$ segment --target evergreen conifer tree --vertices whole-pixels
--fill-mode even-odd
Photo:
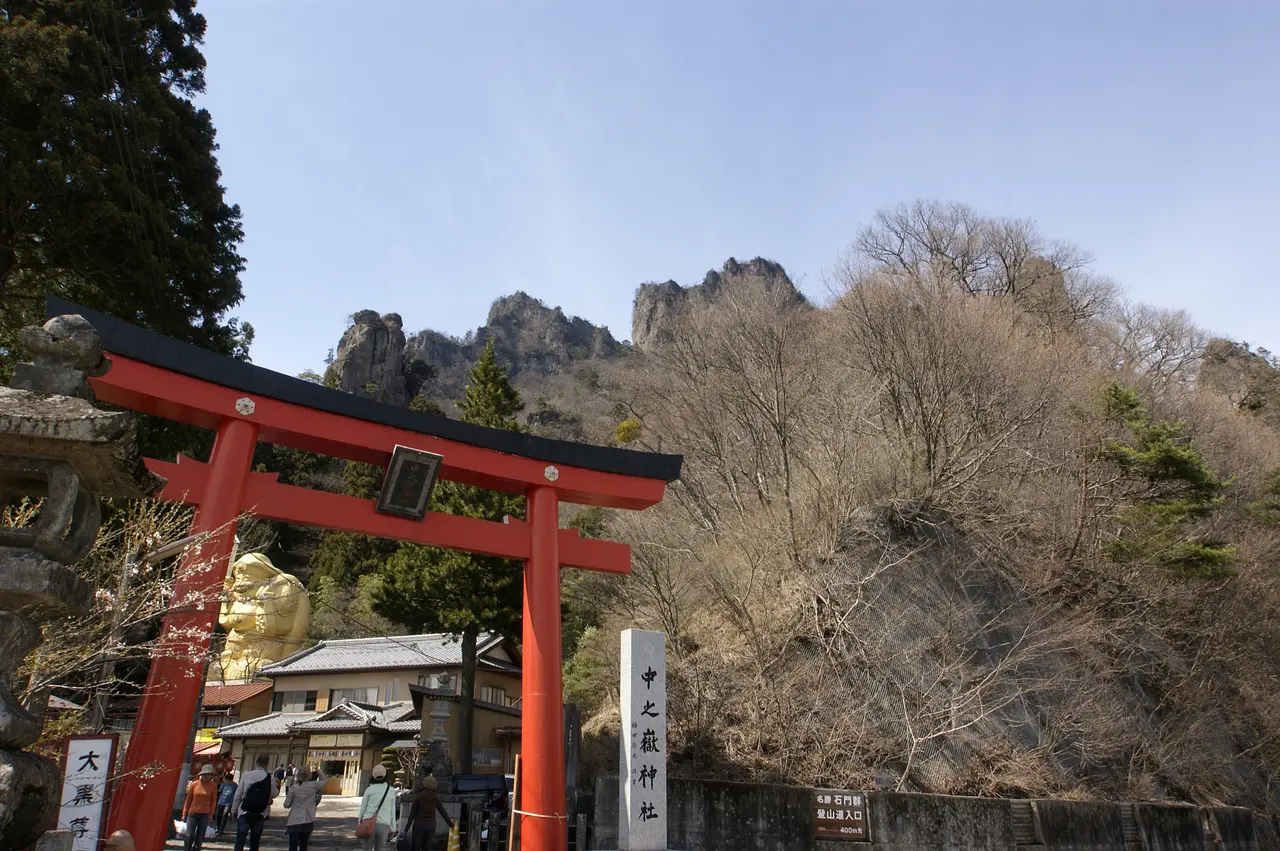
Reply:
[[[1119,516],[1119,532],[1108,546],[1109,555],[1118,562],[1149,562],[1191,574],[1212,578],[1229,574],[1236,555],[1235,548],[1219,538],[1196,533],[1195,523],[1209,518],[1221,504],[1226,483],[1215,474],[1185,432],[1185,424],[1178,422],[1155,423],[1134,391],[1112,383],[1105,392],[1106,415],[1122,424],[1129,433],[1129,440],[1112,442],[1101,451],[1101,457],[1115,465],[1130,483],[1133,490]]]
[[[97,0],[9,0],[0,11],[0,376],[13,366],[19,327],[43,321],[43,293],[52,292],[152,329],[227,354],[245,355],[253,331],[224,315],[241,300],[241,212],[224,201],[211,116],[192,102],[204,89],[204,17],[195,11],[195,0],[159,0],[147,3],[104,3]]]

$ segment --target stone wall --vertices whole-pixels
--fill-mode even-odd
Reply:
[[[868,816],[871,828],[871,843],[874,848],[888,851],[941,851],[945,849],[1010,849],[1016,847],[1011,805],[1008,800],[878,792],[868,793]],[[816,851],[853,851],[846,842],[821,842],[812,844]]]
[[[1149,804],[1134,805],[1134,812],[1141,830],[1144,847],[1152,851],[1212,851],[1213,846],[1206,842],[1204,816],[1203,811],[1196,807]],[[1252,844],[1243,848],[1253,848]]]
[[[1098,802],[1072,802],[1056,800],[1037,801],[1034,808],[1038,830],[1036,837],[1046,849],[1057,851],[1104,851],[1123,846],[1117,845],[1116,838],[1125,836],[1125,819],[1120,806]],[[1131,835],[1137,832],[1131,826]]]
[[[671,780],[668,789],[669,846],[680,851],[930,851],[1046,849],[1058,851],[1280,851],[1276,825],[1270,818],[1244,809],[1155,804],[1124,804],[1051,800],[1021,801],[882,792],[867,793],[871,843],[816,841],[813,837],[811,790],[799,787],[682,780]],[[606,777],[596,783],[587,850],[617,848],[618,791],[616,778]]]

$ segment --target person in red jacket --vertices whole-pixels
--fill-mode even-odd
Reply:
[[[186,824],[186,834],[184,844],[184,851],[200,851],[206,831],[217,804],[217,786],[212,765],[206,764],[201,770],[198,778],[188,784],[182,813],[182,817]]]

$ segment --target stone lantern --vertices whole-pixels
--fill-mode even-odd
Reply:
[[[433,723],[431,731],[421,744],[421,771],[436,777],[439,782],[446,783],[452,774],[452,761],[447,733],[444,726],[451,714],[449,701],[436,698],[428,715]],[[441,673],[437,679],[437,689],[448,692],[452,690],[453,678],[447,673]],[[448,790],[447,785],[441,788],[442,792]]]
[[[42,640],[40,625],[55,618],[88,612],[95,590],[79,578],[73,565],[92,549],[101,520],[100,498],[144,498],[158,495],[165,481],[147,470],[138,452],[136,422],[132,414],[95,409],[87,378],[104,374],[111,366],[101,353],[98,333],[81,315],[55,317],[40,328],[22,328],[20,340],[34,356],[34,363],[17,365],[10,387],[0,387],[0,505],[25,497],[43,499],[35,525],[20,528],[0,527],[0,851],[12,851],[32,845],[53,822],[61,797],[61,781],[56,763],[23,751],[40,737],[44,719],[43,700],[25,708],[14,698],[11,680],[18,665]]]

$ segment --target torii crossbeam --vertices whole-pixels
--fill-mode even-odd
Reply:
[[[563,851],[567,842],[563,755],[559,575],[561,565],[626,574],[630,569],[630,550],[625,544],[584,539],[558,526],[559,502],[641,510],[659,502],[680,471],[681,457],[606,448],[480,427],[359,398],[200,349],[51,296],[47,300],[48,315],[81,314],[98,329],[111,369],[91,383],[101,401],[215,431],[216,438],[208,464],[181,457],[177,464],[147,459],[148,468],[169,480],[161,498],[196,505],[193,533],[210,536],[189,564],[213,564],[214,570],[183,570],[173,600],[201,599],[221,585],[233,544],[236,519],[246,513],[282,521],[524,560],[522,771],[521,837],[528,851]],[[115,790],[109,829],[130,829],[139,851],[161,851],[196,708],[217,607],[172,608],[166,615],[126,757],[124,776]],[[274,474],[251,472],[252,453],[261,441],[385,467],[396,444],[443,455],[440,478],[526,496],[526,519],[497,523],[432,512],[420,522],[376,513],[372,501],[280,484]]]

